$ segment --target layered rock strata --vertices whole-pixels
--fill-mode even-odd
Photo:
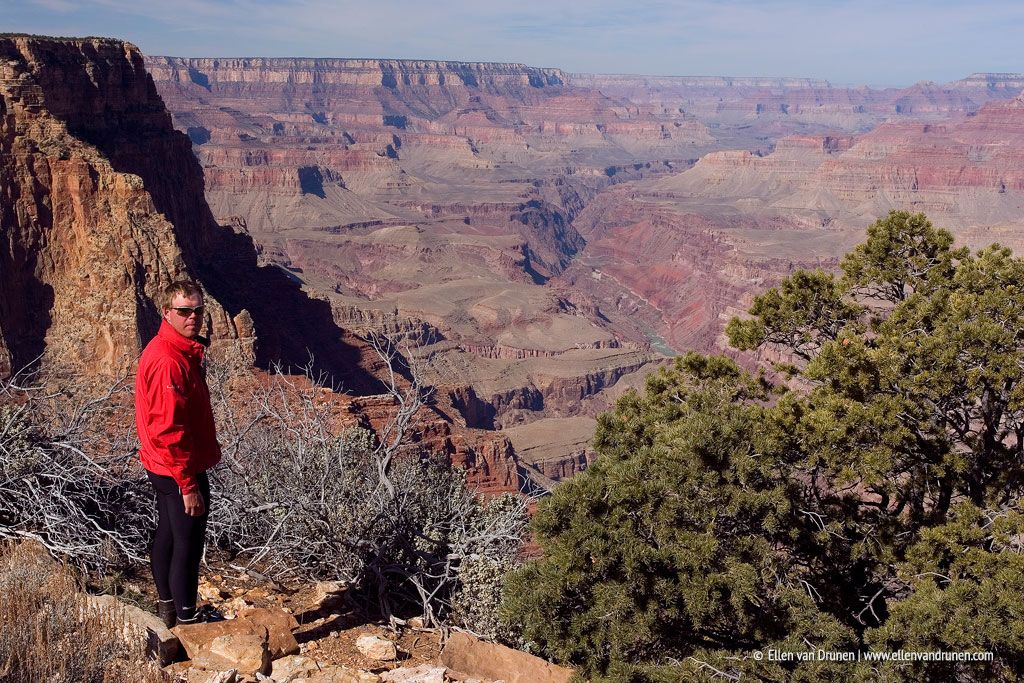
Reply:
[[[716,136],[749,145],[756,143],[758,136],[776,138],[795,133],[865,132],[885,121],[903,119],[935,121],[976,111],[989,101],[1013,98],[1024,88],[1022,74],[976,74],[948,84],[923,82],[901,88],[842,87],[822,80],[793,78],[677,77],[568,74],[568,82],[576,86],[596,89],[609,96],[627,98],[642,108],[665,109],[682,108],[716,131]]]
[[[1024,221],[1024,168],[1019,157],[1024,145],[1024,97],[988,103],[975,113],[938,123],[884,123],[865,135],[853,137],[792,137],[781,140],[771,154],[760,156],[742,152],[726,152],[706,155],[695,166],[679,174],[642,184],[638,189],[641,195],[719,216],[733,213],[760,224],[835,231],[860,229],[892,208],[921,211],[954,230],[968,243],[976,245],[998,240],[1019,243],[1019,227]]]
[[[751,296],[798,267],[835,269],[841,256],[863,239],[865,226],[894,209],[925,212],[936,223],[951,230],[959,242],[977,248],[996,241],[1020,251],[1024,241],[1024,96],[988,103],[975,112],[938,123],[890,121],[861,136],[790,136],[779,140],[770,154],[757,154],[742,149],[710,153],[681,173],[630,182],[601,193],[573,223],[588,242],[586,252],[557,278],[567,287],[587,292],[621,335],[632,324],[637,334],[645,327],[675,348],[727,348],[720,333],[728,318],[745,308]]]
[[[398,317],[426,324],[416,343],[448,339],[473,356],[511,360],[582,348],[606,348],[621,343],[598,316],[562,306],[563,296],[538,289],[562,272],[585,246],[572,221],[593,194],[615,182],[672,169],[649,158],[664,154],[684,164],[713,139],[702,126],[683,113],[654,117],[593,91],[566,86],[563,72],[520,65],[416,61],[323,59],[188,59],[155,56],[146,61],[179,129],[189,134],[206,174],[206,193],[215,214],[225,220],[237,215],[262,246],[266,259],[284,266],[304,284],[332,295],[335,311],[350,320],[365,317],[352,311],[394,309]]]

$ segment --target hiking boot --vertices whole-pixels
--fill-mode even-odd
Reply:
[[[205,622],[212,622],[223,621],[227,618],[222,613],[211,604],[207,603],[200,606],[197,611],[198,618]]]
[[[187,625],[222,621],[226,618],[216,609],[207,603],[197,608],[185,608],[177,617],[177,621],[178,625]]]
[[[158,600],[157,609],[159,617],[167,628],[173,628],[177,622],[177,616],[173,601],[174,600]]]

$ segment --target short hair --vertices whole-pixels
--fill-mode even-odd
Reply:
[[[202,297],[205,294],[199,284],[193,281],[188,280],[174,281],[165,288],[162,293],[161,305],[163,309],[171,308],[175,297],[179,295],[189,297],[197,295]]]

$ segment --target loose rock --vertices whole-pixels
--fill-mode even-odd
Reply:
[[[211,678],[208,679],[207,683],[236,683],[239,679],[237,670],[232,669],[214,674]]]
[[[209,669],[222,669],[232,668],[242,673],[251,674],[269,671],[270,657],[265,638],[252,634],[225,634],[215,638],[193,658],[193,665]]]
[[[357,649],[365,656],[371,659],[382,661],[392,661],[397,659],[397,648],[394,642],[374,635],[367,634],[359,637],[355,644]]]
[[[428,664],[424,664],[416,667],[403,667],[386,672],[381,675],[382,680],[388,683],[446,683],[445,675],[448,670],[444,667],[433,666]]]
[[[323,581],[316,584],[311,610],[328,611],[339,607],[343,604],[345,596],[348,590],[348,584],[340,581]]]
[[[321,672],[305,680],[305,683],[381,683],[381,678],[374,674],[368,672],[351,669],[341,666],[331,666],[329,667],[324,667]]]
[[[122,633],[126,640],[142,642],[148,655],[158,660],[161,666],[167,665],[175,658],[180,648],[179,640],[164,624],[158,617],[134,606],[121,603],[114,595],[88,596],[90,607],[98,610],[121,609],[126,622]]]
[[[241,621],[246,621],[265,628],[268,634],[268,647],[272,659],[277,659],[284,656],[298,654],[300,650],[299,645],[292,633],[299,625],[294,616],[280,609],[248,609],[240,613],[236,618]]]
[[[289,655],[273,662],[270,677],[278,683],[285,683],[306,678],[319,672],[320,668],[315,660],[301,655]]]
[[[258,671],[265,672],[269,669],[270,653],[267,645],[269,633],[265,627],[245,620],[235,620],[178,626],[173,629],[188,655],[196,665],[215,670],[237,669],[241,674],[252,675]]]
[[[229,595],[214,584],[207,581],[202,581],[198,587],[198,594],[202,599],[214,602],[230,596]]]

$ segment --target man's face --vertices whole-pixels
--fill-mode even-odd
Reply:
[[[197,294],[190,296],[177,294],[172,301],[171,307],[163,310],[164,319],[180,334],[190,339],[197,337],[200,331],[203,319],[203,311],[183,310],[184,309],[194,309],[204,304],[202,295]]]

